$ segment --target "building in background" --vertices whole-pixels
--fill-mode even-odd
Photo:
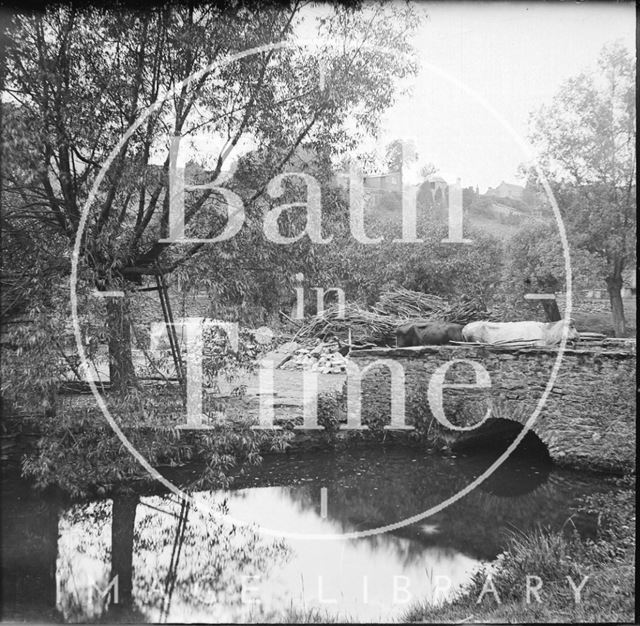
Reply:
[[[521,201],[523,200],[524,188],[518,185],[506,183],[503,181],[495,188],[488,188],[485,195],[495,196],[501,198],[508,198]]]
[[[391,192],[400,193],[402,189],[402,171],[399,171],[376,175],[363,176],[363,186],[365,191],[382,192]]]

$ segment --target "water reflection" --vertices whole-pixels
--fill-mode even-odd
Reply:
[[[541,523],[559,529],[572,513],[572,505],[579,496],[609,487],[603,480],[548,468],[526,459],[515,460],[490,482],[434,516],[394,531],[354,540],[330,541],[275,539],[250,527],[220,521],[215,512],[227,512],[235,519],[291,533],[330,534],[373,528],[398,521],[432,506],[456,492],[491,464],[492,457],[475,456],[452,458],[427,456],[416,450],[378,448],[274,457],[239,478],[238,489],[230,492],[198,492],[191,508],[171,495],[129,496],[71,506],[60,512],[58,503],[45,504],[38,519],[29,518],[27,503],[16,501],[9,516],[3,515],[3,537],[8,529],[17,542],[40,532],[40,547],[32,540],[28,548],[3,549],[3,571],[19,578],[55,565],[55,584],[51,595],[51,579],[44,577],[40,615],[45,616],[44,605],[55,606],[66,621],[109,620],[164,622],[257,621],[290,609],[313,609],[361,621],[389,620],[402,614],[411,600],[442,600],[446,594],[433,598],[439,575],[451,580],[450,595],[466,582],[481,563],[492,561],[503,548],[506,530],[525,530]],[[593,534],[594,520],[574,515],[573,522],[584,535]],[[25,582],[10,587],[16,597],[25,592]],[[320,492],[327,488],[327,511],[322,510]],[[32,559],[28,568],[19,560]]]
[[[151,622],[208,621],[226,621],[240,618],[245,607],[242,601],[242,583],[285,563],[291,551],[281,541],[264,538],[254,531],[220,523],[212,513],[225,506],[221,494],[202,493],[197,495],[203,506],[196,509],[171,497],[154,496],[79,505],[73,507],[62,515],[59,526],[60,533],[58,563],[58,607],[66,621],[81,621],[101,616],[108,604],[110,610],[130,618],[130,608],[134,608],[142,620]],[[117,575],[117,582],[109,595],[106,590]],[[136,513],[132,524],[131,507]]]
[[[431,578],[438,574],[449,577],[453,584],[452,591],[465,582],[479,564],[478,560],[448,547],[422,545],[413,538],[386,534],[363,539],[340,541],[319,541],[311,539],[287,539],[294,557],[273,576],[263,576],[254,583],[255,593],[267,613],[295,606],[318,609],[364,620],[387,619],[413,599],[427,597],[431,590]],[[238,520],[255,522],[267,527],[289,532],[332,535],[344,531],[344,525],[337,514],[322,518],[315,504],[305,505],[310,487],[268,487],[244,490],[229,497],[229,512]]]

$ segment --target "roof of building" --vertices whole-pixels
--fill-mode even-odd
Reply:
[[[507,183],[503,180],[498,187],[505,187],[511,190],[524,191],[524,187],[521,186],[516,184]]]
[[[385,178],[389,176],[394,176],[400,174],[399,170],[394,172],[389,172],[381,174],[377,174],[365,175],[363,177],[364,179],[381,178]]]

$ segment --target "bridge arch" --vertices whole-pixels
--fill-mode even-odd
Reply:
[[[500,454],[510,445],[522,431],[525,426],[518,421],[502,417],[492,417],[475,429],[461,434],[451,446],[452,452],[460,452],[477,451]],[[514,452],[521,456],[529,456],[537,459],[550,461],[551,457],[547,443],[539,436],[534,427],[528,431]]]
[[[552,460],[561,465],[624,473],[635,466],[636,400],[636,343],[630,341],[565,350],[561,366],[550,393],[531,430],[547,449]],[[437,423],[428,406],[428,384],[435,371],[445,363],[455,360],[474,360],[480,363],[490,375],[491,386],[482,390],[448,389],[444,403],[449,415],[468,413],[472,417],[462,426],[479,422],[478,411],[490,400],[496,409],[492,416],[524,425],[530,419],[548,383],[557,355],[557,347],[507,349],[489,346],[467,346],[446,345],[402,348],[379,348],[353,351],[350,356],[362,368],[380,358],[397,360],[403,367],[405,376],[406,422],[432,438],[435,432],[441,446],[451,448],[467,435],[443,427]],[[362,392],[369,416],[389,420],[390,382],[387,372],[380,372],[363,380]],[[453,366],[450,370],[453,383],[469,383],[463,370],[458,374]],[[460,413],[458,405],[466,410]],[[494,422],[489,428],[498,428]]]

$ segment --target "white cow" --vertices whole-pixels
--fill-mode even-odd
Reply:
[[[499,342],[514,341],[530,341],[537,346],[550,346],[560,344],[564,327],[568,325],[568,341],[578,340],[580,336],[572,321],[568,322],[561,320],[556,322],[547,323],[532,321],[510,322],[496,322],[482,321],[472,322],[464,326],[462,330],[462,335],[465,341],[492,344]]]

